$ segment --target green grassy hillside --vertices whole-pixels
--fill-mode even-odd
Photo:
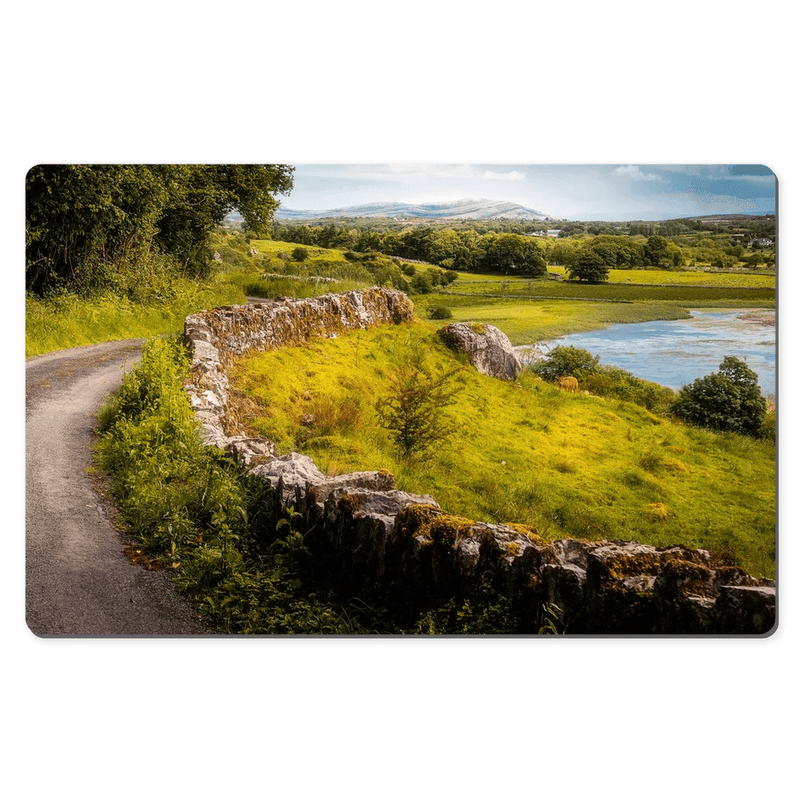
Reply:
[[[422,322],[396,327],[385,327],[244,358],[235,368],[232,381],[239,389],[237,412],[253,433],[274,440],[283,452],[293,449],[312,455],[322,470],[332,474],[361,469],[386,469],[395,474],[400,489],[433,495],[447,512],[480,520],[530,524],[546,539],[566,537],[632,539],[660,546],[676,543],[706,548],[758,575],[774,576],[775,452],[771,444],[736,435],[714,433],[675,423],[634,404],[561,391],[526,372],[511,384],[483,376],[441,343],[432,324]],[[448,407],[443,426],[448,432],[427,458],[402,458],[376,413],[376,402],[389,394],[393,376],[424,352],[428,369],[435,375],[459,368],[451,381],[456,403]]]

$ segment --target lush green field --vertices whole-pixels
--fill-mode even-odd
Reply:
[[[432,308],[438,306],[450,310],[454,321],[474,321],[492,324],[504,331],[515,345],[545,341],[568,334],[600,328],[615,324],[687,318],[689,308],[775,308],[774,275],[677,272],[666,270],[611,270],[609,283],[595,285],[540,279],[464,274],[444,291],[412,298],[421,317],[428,317]],[[550,272],[563,273],[563,269],[550,267]]]
[[[514,345],[530,344],[577,332],[596,329],[614,324],[687,318],[689,314],[681,306],[644,303],[598,303],[555,299],[546,301],[537,301],[435,294],[412,298],[418,314],[425,318],[432,306],[440,305],[451,309],[453,321],[475,321],[493,325],[504,331]]]
[[[419,323],[398,327],[388,327],[249,357],[239,362],[232,380],[259,408],[250,412],[248,423],[253,433],[274,440],[284,452],[294,448],[313,456],[323,471],[336,474],[359,469],[389,469],[404,490],[432,494],[448,512],[485,521],[509,521],[533,525],[544,538],[576,537],[633,539],[656,545],[680,543],[731,555],[749,572],[774,576],[774,445],[733,434],[718,434],[677,424],[633,404],[564,392],[525,373],[517,382],[508,383],[482,376],[440,344],[433,325]],[[387,394],[391,377],[416,344],[428,353],[430,368],[440,372],[460,364],[456,378],[457,403],[448,411],[453,429],[427,460],[403,459],[377,417],[374,402]]]
[[[575,282],[513,278],[504,280],[455,282],[446,293],[503,297],[578,299],[624,303],[646,302],[651,303],[673,303],[687,307],[701,303],[710,306],[718,305],[725,306],[732,305],[769,307],[775,304],[775,287],[758,288],[720,285],[701,286],[690,284],[660,285],[656,284],[645,285],[618,283],[587,284]]]
[[[247,302],[241,288],[228,283],[203,285],[189,281],[175,282],[175,296],[161,301],[140,304],[118,294],[104,293],[88,297],[67,294],[44,299],[27,296],[25,304],[26,339],[26,357],[79,346],[130,338],[143,338],[182,331],[185,317],[192,312],[205,308]]]
[[[716,271],[683,270],[630,269],[626,270],[610,269],[608,283],[663,285],[688,285],[713,287],[768,288],[774,289],[776,285],[775,271],[751,271],[740,273]],[[565,274],[565,268],[552,266],[547,269],[552,274]]]

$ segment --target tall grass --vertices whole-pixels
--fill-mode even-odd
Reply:
[[[188,365],[188,355],[178,339],[151,340],[144,346],[141,364],[126,375],[120,389],[100,411],[101,438],[96,452],[99,465],[111,475],[110,488],[119,504],[122,520],[139,545],[149,552],[155,563],[171,571],[180,590],[189,597],[206,619],[223,633],[360,633],[360,626],[335,606],[316,597],[307,580],[309,556],[300,533],[293,530],[289,519],[279,519],[269,512],[270,487],[261,480],[243,475],[230,457],[200,443],[193,415],[181,383]]]
[[[220,305],[246,302],[246,297],[239,287],[229,284],[204,286],[188,281],[178,284],[180,290],[169,300],[146,303],[138,303],[118,294],[107,292],[88,297],[66,294],[43,299],[30,296],[25,297],[26,357],[77,346],[93,344],[120,339],[140,338],[182,331],[185,316],[195,311]]]

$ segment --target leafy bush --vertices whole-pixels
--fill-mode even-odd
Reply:
[[[437,320],[450,319],[453,317],[453,313],[448,307],[440,305],[434,305],[428,308],[428,318],[432,320]]]
[[[599,365],[594,372],[585,376],[581,382],[581,386],[592,394],[604,397],[611,397],[624,401],[633,402],[657,413],[667,413],[676,396],[673,390],[655,383],[641,379],[620,368],[612,366]]]
[[[672,404],[672,412],[678,417],[694,425],[721,431],[729,431],[758,437],[766,417],[766,401],[760,391],[757,374],[736,357],[728,356],[723,359],[717,372],[695,380],[691,385],[682,387],[677,400]]]
[[[457,389],[453,387],[451,380],[461,367],[436,374],[428,362],[427,353],[421,342],[410,342],[398,354],[397,363],[389,380],[389,394],[378,400],[375,407],[381,423],[388,432],[404,457],[423,454],[449,434],[449,426],[445,411],[446,407],[454,403]]]
[[[429,271],[424,272],[418,271],[411,280],[410,286],[413,293],[418,294],[425,294],[430,293],[433,289],[433,282]]]
[[[599,358],[593,355],[589,351],[571,346],[558,346],[551,351],[547,357],[534,363],[531,368],[534,373],[546,380],[553,382],[560,376],[574,376],[580,381],[595,371],[599,363]]]
[[[309,255],[307,249],[302,247],[295,247],[292,252],[292,260],[299,262],[303,262],[307,260]]]
[[[578,379],[580,387],[597,396],[608,397],[635,403],[655,412],[666,413],[675,398],[674,391],[659,384],[641,379],[618,367],[601,365],[598,357],[583,349],[572,347],[559,346],[553,349],[546,358],[536,362],[531,367],[531,371],[545,380],[553,382],[560,376],[573,376]]]

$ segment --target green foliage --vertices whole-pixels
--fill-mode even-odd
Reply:
[[[444,410],[455,401],[457,390],[452,381],[453,376],[460,371],[460,366],[438,374],[429,363],[426,349],[419,341],[410,340],[396,352],[396,363],[389,379],[389,394],[379,399],[375,407],[380,420],[405,458],[424,454],[450,434],[450,425]]]
[[[213,228],[234,208],[241,212],[249,229],[265,235],[277,202],[272,195],[291,191],[293,167],[274,165],[41,165],[31,168],[26,177],[26,290],[40,295],[58,288],[81,292],[103,287],[108,272],[114,273],[121,261],[154,249],[174,260],[187,274],[208,275],[210,266],[207,239]]]
[[[549,353],[547,357],[536,362],[531,368],[534,373],[546,380],[553,382],[560,376],[572,376],[577,378],[579,382],[584,380],[587,375],[595,371],[599,363],[599,358],[593,355],[589,351],[574,347],[557,346]]]
[[[150,340],[144,348],[141,364],[126,375],[119,391],[111,397],[100,413],[101,438],[97,451],[98,464],[110,474],[110,485],[128,530],[156,561],[175,571],[176,586],[196,603],[200,613],[224,633],[355,633],[363,630],[344,610],[315,595],[310,579],[311,557],[302,536],[293,525],[293,512],[280,519],[272,513],[271,488],[258,478],[244,475],[229,457],[200,443],[193,415],[181,383],[188,364],[188,355],[178,338]]]
[[[723,359],[717,372],[695,380],[691,385],[682,388],[677,399],[672,406],[672,412],[678,417],[692,424],[714,430],[735,432],[753,436],[759,436],[766,417],[767,405],[759,387],[757,374],[736,357],[728,356]]]
[[[410,633],[432,635],[477,635],[510,634],[525,632],[520,619],[514,612],[511,600],[489,587],[481,586],[469,599],[451,598],[440,606],[424,612],[411,629]]]
[[[572,376],[578,379],[580,387],[594,395],[613,398],[635,403],[655,412],[665,413],[675,398],[674,392],[668,388],[652,382],[641,379],[618,367],[601,365],[600,359],[586,350],[573,347],[558,346],[551,351],[548,356],[534,363],[530,368],[531,372],[548,381],[555,382],[559,376]]]
[[[530,277],[542,277],[547,273],[546,264],[538,244],[534,239],[516,234],[503,233],[498,235],[489,234],[485,235],[484,254],[481,264],[482,269],[493,272],[513,273]]]
[[[447,306],[439,305],[433,305],[428,307],[428,318],[432,320],[438,320],[451,319],[453,315],[452,311]]]
[[[570,278],[576,278],[580,281],[585,281],[591,283],[598,283],[607,280],[610,268],[603,256],[589,245],[584,245],[578,251],[573,258],[567,269]]]
[[[411,278],[410,287],[411,291],[416,294],[426,294],[431,292],[433,288],[433,285],[429,271],[419,271]]]
[[[301,262],[306,261],[308,257],[308,250],[303,247],[296,247],[292,252],[292,258],[294,261]]]

